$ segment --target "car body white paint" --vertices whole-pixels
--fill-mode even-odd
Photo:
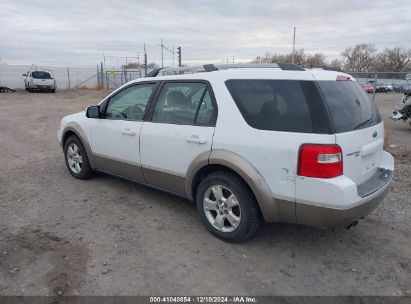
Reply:
[[[286,71],[279,69],[252,69],[249,68],[202,73],[137,79],[109,94],[102,102],[129,84],[150,81],[183,80],[206,80],[211,84],[218,106],[218,116],[215,127],[202,127],[187,125],[176,125],[148,122],[137,122],[133,127],[125,122],[118,121],[108,122],[96,122],[86,118],[84,112],[63,118],[57,138],[62,141],[62,133],[67,123],[74,121],[80,124],[92,145],[93,153],[114,155],[118,158],[180,176],[185,176],[191,161],[201,153],[215,149],[227,150],[244,158],[261,174],[271,191],[272,197],[294,202],[339,209],[352,207],[376,196],[378,192],[365,199],[360,197],[357,192],[357,186],[375,173],[377,168],[394,169],[394,161],[392,156],[383,150],[384,128],[383,123],[361,130],[335,134],[312,134],[257,130],[248,125],[242,116],[224,82],[230,79],[278,79],[301,80],[336,80],[337,75],[343,75],[355,80],[352,76],[340,72],[317,70],[295,71]],[[297,174],[299,148],[303,143],[326,144],[339,144],[343,152],[344,175],[327,179],[302,177]],[[131,144],[126,144],[118,140],[122,128],[128,127],[138,134],[135,139],[141,139]],[[186,140],[192,136],[202,139],[204,143],[190,143]],[[374,138],[373,132],[378,133]]]

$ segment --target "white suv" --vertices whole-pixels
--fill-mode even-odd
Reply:
[[[377,207],[387,193],[393,175],[394,163],[393,157],[383,150],[384,138],[384,126],[376,107],[352,76],[340,72],[321,70],[306,70],[290,64],[274,64],[267,66],[254,67],[250,65],[219,69],[212,65],[205,66],[205,72],[188,74],[183,70],[163,70],[160,74],[183,74],[138,79],[130,82],[113,92],[96,106],[90,106],[87,111],[63,117],[58,134],[58,139],[63,148],[68,169],[74,177],[82,179],[90,178],[94,171],[105,172],[179,195],[195,202],[202,221],[213,234],[227,241],[241,241],[253,235],[262,222],[284,222],[325,227],[352,226]]]

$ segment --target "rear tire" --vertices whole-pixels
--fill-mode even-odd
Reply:
[[[78,179],[88,179],[90,178],[95,174],[91,167],[89,163],[88,157],[85,149],[82,143],[78,137],[72,134],[66,141],[64,145],[64,153],[66,165],[69,171],[72,176]]]
[[[250,238],[256,233],[262,222],[262,217],[256,199],[246,183],[240,177],[234,173],[229,171],[218,171],[208,175],[201,181],[196,193],[196,200],[197,210],[203,223],[210,232],[222,240],[230,242],[240,242]]]

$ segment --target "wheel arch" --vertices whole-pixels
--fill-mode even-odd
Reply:
[[[89,162],[92,169],[96,168],[96,163],[95,158],[92,152],[90,144],[85,133],[79,124],[75,122],[70,122],[64,129],[62,133],[62,141],[61,141],[63,149],[66,141],[70,136],[74,135],[78,137],[84,147],[86,151]]]
[[[282,220],[294,222],[295,216],[295,204],[287,201],[285,206],[283,200],[274,199],[270,189],[265,180],[255,167],[249,162],[241,156],[235,153],[225,150],[213,150],[207,154],[208,158],[204,155],[200,155],[192,164],[189,169],[186,176],[186,194],[189,199],[195,201],[195,192],[202,178],[207,175],[218,170],[229,170],[233,172],[243,179],[250,189],[255,197],[265,221],[270,222],[274,222]],[[287,210],[290,220],[284,218],[284,205]]]

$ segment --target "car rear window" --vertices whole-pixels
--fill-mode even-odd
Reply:
[[[36,72],[32,72],[32,77],[36,79],[52,79],[50,74],[48,72],[40,71],[34,71]]]
[[[369,127],[377,124],[381,122],[381,118],[379,114],[378,110],[371,99],[360,85],[354,81],[317,81],[318,84],[321,90],[330,110],[334,127],[336,133],[346,132]]]
[[[332,133],[330,121],[323,101],[315,81],[284,80],[245,80],[233,79],[226,81],[227,87],[245,120],[251,127],[264,130],[307,133],[323,133],[327,134]]]

